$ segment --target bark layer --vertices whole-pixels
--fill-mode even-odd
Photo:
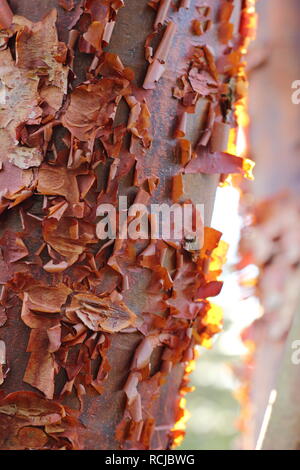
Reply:
[[[119,447],[165,449],[173,440],[171,429],[178,416],[178,402],[186,361],[192,359],[194,342],[208,340],[219,328],[219,321],[208,316],[210,308],[206,298],[218,293],[222,284],[217,280],[220,268],[209,271],[209,264],[221,235],[208,228],[205,233],[204,247],[200,250],[188,249],[184,240],[177,246],[171,243],[150,240],[141,243],[117,242],[100,251],[101,244],[95,237],[96,224],[95,207],[101,202],[116,202],[117,195],[127,195],[131,201],[168,203],[189,201],[204,204],[206,226],[210,223],[215,191],[220,173],[243,172],[242,160],[226,154],[226,131],[234,123],[233,103],[239,96],[237,74],[245,32],[240,27],[242,1],[212,1],[209,8],[194,4],[177,9],[169,8],[160,28],[154,31],[157,2],[150,8],[146,0],[127,0],[116,16],[115,11],[123,2],[100,2],[101,8],[97,9],[97,2],[65,2],[70,11],[63,9],[55,0],[31,1],[11,0],[10,5],[13,13],[36,23],[54,7],[58,12],[57,25],[58,39],[70,45],[65,57],[61,51],[57,62],[75,69],[62,105],[54,114],[55,126],[50,125],[51,132],[38,133],[42,122],[19,123],[17,135],[26,147],[39,147],[44,154],[41,168],[24,170],[21,177],[31,195],[12,204],[8,193],[4,194],[1,222],[2,249],[2,309],[8,315],[1,331],[1,340],[6,344],[5,376],[2,388],[5,395],[21,391],[28,401],[38,398],[24,392],[38,389],[42,402],[39,406],[46,413],[53,399],[75,411],[81,402],[80,412],[64,411],[60,430],[44,427],[45,436],[36,435],[36,441],[20,437],[18,415],[8,413],[12,435],[2,436],[1,448],[57,448],[114,449]],[[114,124],[107,120],[102,133],[97,126],[88,143],[79,125],[74,123],[85,107],[85,100],[71,117],[72,97],[98,89],[103,83],[121,87],[131,109],[129,119],[127,104],[119,104]],[[109,329],[98,320],[102,327],[80,322],[76,316],[81,304],[72,310],[72,302],[81,294],[95,296],[86,298],[99,313],[104,298],[111,312],[120,311],[123,316],[130,310],[137,318],[134,327]],[[151,65],[145,60],[145,41],[154,32],[154,51],[161,43],[167,47],[166,34],[176,25],[169,52],[149,59],[166,68],[161,79],[149,90],[144,81]],[[25,66],[31,70],[36,67],[45,104],[55,106],[49,97],[51,83],[49,70],[40,59]],[[180,136],[193,151],[194,164],[187,171],[174,153]],[[34,26],[17,25],[17,51],[23,35],[35,36]],[[20,394],[3,398],[1,411],[11,404],[19,410]],[[110,41],[103,40],[102,22],[110,27],[116,18],[116,24]],[[22,185],[10,169],[9,194],[20,189]],[[208,28],[199,36],[194,34],[191,24],[195,19]],[[70,30],[78,31],[80,53],[70,39]],[[182,132],[175,134],[183,114],[187,122]],[[66,176],[62,188],[56,189],[56,181],[63,172]],[[56,291],[43,308],[43,292],[49,292]],[[50,309],[58,317],[58,323],[49,321]],[[194,81],[182,81],[193,69]],[[59,304],[58,289],[68,296]],[[107,44],[105,51],[119,56],[124,66],[112,55],[105,54],[102,49]],[[62,327],[62,335],[58,336],[50,328]],[[13,259],[12,243],[17,247],[17,258]],[[4,161],[3,189],[8,165]],[[8,244],[7,233],[17,232]],[[43,110],[44,116],[53,113],[47,106]],[[184,164],[191,165],[191,150]],[[130,126],[130,118],[136,119],[134,130]],[[140,110],[136,115],[131,105],[137,105]],[[149,242],[154,251],[144,252]],[[68,426],[79,435],[75,440]],[[134,70],[135,79],[124,67]],[[49,232],[54,223],[55,228],[51,239]],[[45,291],[36,294],[35,285]],[[59,344],[51,343],[52,333]],[[45,324],[41,326],[41,316],[44,312]],[[108,19],[103,12],[112,9]],[[81,256],[72,258],[78,248]],[[177,88],[177,79],[182,79],[181,87]],[[211,134],[216,141],[211,149]],[[81,160],[75,161],[78,149]],[[207,163],[211,155],[215,164]],[[13,25],[21,21],[14,17]],[[174,97],[174,88],[180,96]],[[52,267],[44,269],[50,261]],[[50,307],[58,302],[60,307]]]

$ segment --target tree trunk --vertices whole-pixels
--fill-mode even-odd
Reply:
[[[241,2],[213,0],[210,8],[196,9],[194,2],[182,1],[181,8],[173,8],[171,2],[138,0],[122,1],[10,0],[11,16],[6,1],[1,0],[0,21],[4,32],[1,41],[0,72],[6,98],[1,125],[1,141],[5,150],[0,178],[1,192],[1,235],[0,281],[3,286],[0,310],[0,381],[2,375],[0,415],[0,448],[167,449],[172,443],[177,431],[171,431],[180,411],[178,403],[185,384],[183,377],[186,362],[192,358],[195,341],[206,342],[219,328],[208,316],[210,306],[206,298],[219,293],[218,270],[211,272],[207,267],[220,238],[220,233],[206,229],[204,247],[195,249],[184,238],[177,244],[169,240],[117,240],[105,246],[96,236],[99,219],[95,210],[102,202],[117,205],[119,195],[128,196],[129,203],[204,203],[206,226],[210,223],[214,197],[220,174],[233,170],[220,162],[211,169],[207,163],[208,151],[216,159],[233,157],[226,154],[226,138],[217,138],[217,128],[225,133],[234,122],[228,84],[236,78],[237,69],[225,61],[230,50],[239,51],[245,33],[240,31]],[[234,171],[241,172],[241,162],[234,156]],[[175,153],[175,148],[182,148],[194,148],[193,161],[191,151]],[[57,38],[53,8],[57,9]],[[238,99],[238,90],[232,85],[231,93]],[[204,28],[203,35],[194,34],[198,27]],[[149,43],[151,38],[155,53],[152,58]],[[230,26],[231,7],[234,26]],[[159,83],[152,82],[152,72]]]

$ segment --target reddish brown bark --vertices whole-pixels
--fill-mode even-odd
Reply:
[[[13,13],[37,22],[54,7],[58,10],[57,28],[60,41],[68,42],[70,25],[80,31],[80,53],[75,45],[74,71],[76,76],[68,92],[69,96],[50,122],[56,122],[52,141],[46,142],[47,134],[38,134],[41,123],[34,123],[34,127],[21,125],[20,140],[29,146],[42,148],[44,162],[38,170],[17,170],[5,160],[1,184],[11,192],[16,191],[27,174],[26,186],[32,190],[31,197],[13,208],[4,194],[1,228],[3,258],[0,263],[4,288],[1,309],[6,311],[7,321],[1,329],[1,338],[6,345],[6,361],[9,368],[2,387],[4,393],[39,390],[39,396],[57,400],[74,410],[78,408],[78,396],[82,401],[80,420],[84,428],[73,417],[62,418],[58,443],[53,429],[44,428],[46,435],[32,436],[40,445],[31,443],[28,430],[16,438],[14,425],[18,426],[18,415],[1,415],[5,427],[9,418],[12,428],[8,436],[1,435],[1,448],[79,448],[92,449],[139,448],[166,449],[172,441],[171,429],[176,419],[179,393],[186,361],[193,357],[193,330],[199,341],[207,339],[220,328],[207,318],[209,307],[206,297],[217,294],[221,286],[217,279],[219,271],[210,272],[207,266],[221,234],[206,229],[204,249],[192,253],[182,244],[175,248],[162,241],[154,245],[154,256],[138,257],[149,242],[123,243],[119,251],[117,242],[97,255],[100,245],[95,236],[96,223],[95,210],[97,202],[116,202],[117,191],[133,200],[137,196],[147,201],[172,203],[172,187],[180,202],[189,201],[205,204],[205,224],[209,225],[219,172],[242,172],[242,162],[238,159],[221,167],[214,163],[213,171],[203,160],[209,154],[227,159],[223,142],[214,146],[214,155],[209,143],[214,121],[234,123],[232,108],[234,99],[229,98],[229,79],[235,80],[245,31],[240,29],[241,1],[212,1],[210,11],[197,10],[193,4],[190,8],[169,9],[166,18],[178,26],[167,55],[165,47],[158,48],[151,69],[144,56],[145,42],[152,31],[156,13],[144,0],[128,0],[118,13],[115,28],[107,51],[119,55],[123,64],[135,72],[135,81],[114,57],[101,53],[104,18],[91,27],[91,17],[100,18],[107,7],[114,8],[123,2],[100,2],[102,9],[93,11],[93,1],[75,3],[73,10],[67,1],[64,9],[54,0],[40,2],[12,0],[10,4]],[[122,100],[113,126],[122,123],[121,133],[127,134],[120,152],[107,138],[115,133],[108,119],[102,134],[93,122],[79,128],[76,119],[86,119],[85,110],[96,95],[103,99],[103,87],[113,84],[111,95],[107,92],[97,112],[101,113],[117,89],[131,97],[127,101],[130,106],[137,101],[142,108],[132,132],[128,119],[128,108]],[[111,331],[102,325],[96,330],[75,318],[72,303],[78,292],[107,316],[106,310],[128,314],[128,308],[138,319],[130,332],[119,332],[124,327]],[[184,137],[195,150],[196,168],[186,174],[175,156],[176,141],[174,134],[178,117],[185,109],[189,113]],[[192,101],[184,106],[171,95],[178,78],[189,72],[191,65],[194,70],[187,93],[197,104],[194,111]],[[191,34],[191,20],[202,15],[212,20],[215,27],[207,30],[203,38]],[[146,74],[156,67],[166,59],[164,75],[151,91],[144,82]],[[102,143],[87,152],[87,141],[93,131]],[[164,46],[169,30],[163,26],[154,39]],[[77,327],[84,331],[76,347],[67,346],[67,338],[76,338]],[[63,58],[64,49],[61,44],[58,63],[72,64],[71,51]],[[62,138],[70,135],[71,161],[62,145]],[[81,3],[86,10],[77,27],[74,21]],[[12,396],[1,403],[5,411],[8,401],[18,408],[19,398]],[[119,158],[109,180],[107,174],[113,158]],[[17,50],[27,29],[22,26],[17,38]],[[82,149],[79,163],[75,161],[74,145]],[[207,123],[208,106],[215,108],[215,116]],[[63,327],[62,339],[49,327]],[[233,81],[231,91],[236,100],[240,96]],[[40,83],[39,93],[50,93],[46,85]],[[178,191],[173,182],[176,175],[183,187]],[[25,218],[25,228],[20,226],[19,208]],[[23,320],[28,325],[33,322],[29,343],[29,328],[20,319],[21,307]],[[54,160],[52,142],[57,146],[58,160]],[[59,273],[52,272],[53,262],[60,265]],[[199,136],[207,141],[196,148]],[[234,29],[229,26],[232,6]],[[39,219],[27,218],[26,212],[37,215]],[[60,317],[53,324],[49,313]],[[38,405],[46,410],[51,400]],[[213,48],[213,55],[202,47],[207,45]],[[70,438],[69,427],[79,436]],[[94,164],[97,159],[101,161],[96,173]],[[71,393],[60,394],[66,385]],[[72,90],[87,79],[89,83]],[[30,70],[35,66],[31,60],[27,66]],[[129,386],[137,378],[138,387]],[[96,55],[91,43],[100,49]],[[46,322],[41,326],[41,311]],[[227,57],[233,49],[237,55]],[[166,256],[162,262],[160,248]],[[45,67],[38,60],[36,67]],[[96,59],[88,74],[94,55]],[[65,362],[66,349],[70,358]],[[131,148],[127,151],[131,133]],[[118,272],[118,262],[124,273]]]

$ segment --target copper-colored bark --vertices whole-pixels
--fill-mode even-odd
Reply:
[[[184,73],[192,45],[208,45],[213,48],[216,59],[222,56],[226,48],[220,41],[217,27],[209,30],[203,39],[193,36],[190,25],[196,10],[192,7],[169,12],[170,17],[177,22],[177,31],[168,55],[165,73],[153,91],[143,91],[150,113],[154,137],[152,147],[146,150],[143,160],[143,170],[148,177],[159,178],[159,184],[150,201],[171,203],[172,178],[179,173],[180,166],[174,155],[175,144],[174,133],[179,106],[172,94],[177,79]],[[127,380],[134,353],[143,338],[142,333],[136,330],[130,333],[117,333],[109,335],[110,345],[106,354],[111,368],[103,384],[103,392],[99,395],[92,387],[88,387],[83,398],[83,407],[80,418],[86,429],[80,432],[83,436],[83,449],[114,449],[122,445],[116,437],[116,429],[123,417],[126,398],[123,388]],[[107,51],[118,55],[126,67],[131,67],[135,73],[137,87],[142,87],[148,65],[144,57],[144,47],[147,37],[152,31],[156,12],[147,5],[147,0],[127,0],[124,7],[118,12],[116,25]],[[20,300],[15,296],[8,306],[8,321],[1,330],[1,338],[6,343],[8,363],[11,368],[2,387],[5,393],[34,389],[23,380],[29,354],[25,352],[28,344],[29,330],[20,319]],[[170,442],[170,431],[176,418],[176,405],[184,368],[184,361],[176,364],[165,378],[158,397],[153,403],[154,431],[150,443],[151,448],[167,448]],[[205,224],[209,225],[213,206],[214,194],[219,178],[218,174],[210,175],[200,174],[194,171],[190,174],[183,174],[183,193],[180,199],[205,204]],[[61,41],[68,42],[68,26],[75,10],[68,12],[59,7],[56,0],[32,1],[11,0],[10,5],[15,14],[24,16],[33,21],[39,20],[53,7],[58,8],[57,30]],[[130,289],[121,290],[124,302],[137,316],[143,318],[143,313],[148,311],[151,270],[138,268],[127,272]],[[199,130],[203,129],[208,101],[203,98],[198,101],[196,113],[188,115],[186,136],[194,146],[199,139]],[[74,66],[76,76],[75,85],[84,81],[93,56],[76,52]],[[21,230],[16,226],[17,210],[13,209],[1,214],[1,235],[7,230]],[[160,345],[154,349],[151,359],[151,378],[161,369],[164,346]],[[136,195],[137,189],[132,183],[133,172],[131,171],[120,182],[120,194]],[[41,194],[57,195],[53,189],[49,192],[47,186],[50,173],[42,179],[42,174],[48,170],[42,167],[37,189]],[[35,276],[50,284],[64,278],[46,274],[39,268],[35,268]],[[78,398],[73,393],[62,398],[62,402],[74,409],[78,408]],[[59,394],[66,381],[65,374],[61,371],[55,381],[55,397]],[[211,17],[217,25],[221,1],[213,0]],[[146,404],[151,401],[147,394],[151,388],[150,381],[145,388],[142,380],[140,393]],[[235,0],[235,34],[237,35],[240,16],[240,2]],[[117,122],[123,122],[129,112],[125,106],[118,109]],[[71,200],[72,184],[71,171],[66,178],[71,185],[64,197]],[[30,228],[27,245],[34,244],[34,228]],[[2,284],[10,280],[13,274],[3,272]],[[67,116],[62,119],[66,128],[71,129]],[[210,257],[211,249],[202,255]],[[204,293],[200,297],[206,298],[210,292]],[[105,281],[109,284],[110,280],[106,273]],[[59,148],[59,137],[55,136],[56,141]],[[170,269],[175,267],[170,259]],[[135,186],[143,184],[137,180]],[[24,266],[19,270],[27,270]]]

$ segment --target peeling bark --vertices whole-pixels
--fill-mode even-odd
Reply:
[[[0,67],[1,81],[21,108],[13,107],[15,120],[7,119],[11,108],[4,109],[1,131],[13,138],[9,145],[15,149],[26,148],[30,154],[25,158],[18,154],[11,160],[5,151],[0,173],[1,195],[1,275],[1,340],[7,346],[1,362],[3,380],[0,404],[0,448],[95,449],[167,449],[177,435],[172,429],[178,416],[178,401],[186,386],[184,372],[186,363],[193,358],[195,343],[207,344],[220,327],[220,318],[214,314],[207,298],[218,294],[222,285],[218,280],[225,252],[219,233],[207,226],[202,248],[193,249],[183,240],[176,244],[169,240],[114,240],[104,245],[98,240],[96,207],[103,202],[116,204],[118,195],[127,195],[130,201],[173,204],[172,193],[179,202],[203,203],[205,207],[205,225],[209,225],[219,173],[243,173],[243,160],[225,153],[224,139],[216,138],[217,124],[235,126],[234,103],[241,97],[239,83],[244,80],[241,63],[246,39],[244,1],[214,0],[205,15],[213,24],[199,37],[191,27],[192,21],[203,13],[193,2],[182,2],[177,9],[165,2],[160,5],[145,0],[109,1],[27,1],[11,0],[9,4],[14,15],[0,10],[4,30],[0,55],[8,54],[14,43],[12,70],[8,78],[15,82],[15,89],[5,83],[7,70]],[[173,132],[182,113],[185,117],[180,129],[190,146],[189,156],[176,159],[178,139]],[[21,95],[30,83],[30,101]],[[30,155],[34,148],[41,153],[42,160]],[[25,413],[27,430],[19,421]],[[193,159],[196,164],[191,172],[187,170]],[[32,416],[32,405],[39,410]],[[8,435],[3,431],[10,422]],[[207,165],[209,157],[215,162]]]

